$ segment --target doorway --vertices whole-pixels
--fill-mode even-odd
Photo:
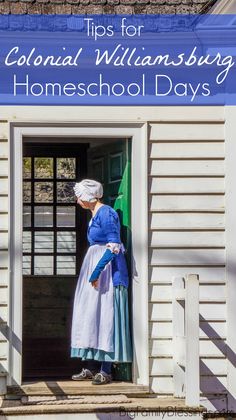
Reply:
[[[23,142],[23,348],[22,377],[24,381],[39,379],[66,379],[83,367],[80,359],[70,359],[70,331],[74,293],[80,266],[87,248],[86,232],[89,215],[75,204],[73,188],[75,181],[85,178],[95,178],[104,184],[104,203],[113,206],[119,213],[122,229],[122,239],[129,251],[127,255],[131,255],[130,203],[131,189],[130,163],[131,143],[128,139],[102,139],[89,138],[76,140],[66,139],[59,142],[55,140],[30,138]],[[131,380],[131,364],[116,365],[115,379]]]

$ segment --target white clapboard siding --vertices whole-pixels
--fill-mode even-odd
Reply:
[[[226,298],[226,289],[224,285],[200,285],[199,289],[200,301],[205,301],[209,300],[211,301],[214,299],[218,301],[220,300],[224,301]],[[150,298],[151,302],[161,300],[172,300],[172,293],[173,295],[172,285],[152,285],[150,288]]]
[[[227,385],[227,376],[214,376],[206,377],[202,376],[200,382],[200,390],[202,394],[218,394],[226,393]],[[172,377],[152,377],[151,382],[151,387],[152,391],[161,394],[172,394],[174,391],[174,383]]]
[[[210,375],[210,373],[213,375],[227,375],[227,362],[225,357],[220,359],[211,359],[201,358],[201,375]],[[165,359],[150,359],[150,372],[151,376],[168,375],[173,375],[173,358],[167,358]]]
[[[187,231],[183,232],[169,231],[168,232],[152,231],[150,239],[150,246],[154,248],[155,247],[213,247],[224,247],[225,241],[225,236],[224,232],[216,232],[218,231],[211,232],[207,232],[203,231],[197,232]]]
[[[0,342],[2,342],[6,341],[9,337],[9,326],[7,324],[1,323],[0,330],[1,328],[0,335]]]
[[[9,273],[7,268],[3,269],[0,269],[0,284],[4,284],[7,285],[8,283]]]
[[[152,213],[151,216],[150,225],[151,229],[213,229],[224,229],[225,223],[225,218],[224,214],[220,213],[176,213],[171,212],[167,213]]]
[[[199,348],[200,346],[200,357],[206,357],[213,358],[222,357],[226,356],[227,346],[224,340],[217,339],[217,340],[210,339],[206,340],[204,339],[200,339]],[[170,356],[172,357],[174,351],[172,339],[155,339],[150,341],[150,356],[153,358],[157,357]]]
[[[0,249],[3,250],[7,250],[8,248],[8,233],[6,232],[1,232],[0,230]],[[1,283],[1,279],[0,281]]]
[[[150,377],[150,386],[152,391],[156,393],[161,394],[168,395],[168,394],[172,395],[174,391],[173,378],[165,377]]]
[[[151,177],[150,193],[154,194],[183,193],[181,194],[192,193],[209,193],[207,194],[215,193],[224,193],[225,189],[225,183],[224,178],[219,177],[209,178],[204,177],[202,178],[185,177],[181,178],[171,177],[173,178],[163,178],[153,177],[152,179]],[[182,201],[184,198],[182,196]]]
[[[154,322],[150,322],[149,331],[150,337],[151,339],[162,338],[171,338],[173,335],[173,325],[172,321],[164,322],[152,321]]]
[[[173,375],[173,359],[171,358],[161,358],[163,359],[155,358],[151,358],[150,361],[150,374],[151,376],[166,375]]]
[[[8,179],[4,178],[3,177],[2,179],[0,175],[0,195],[1,197],[1,195],[7,195],[8,193]],[[2,198],[0,197],[0,198],[1,201]]]
[[[224,175],[225,170],[224,169],[225,164],[223,160],[168,160],[152,160],[151,164],[151,168],[150,168],[152,176],[169,176],[178,175],[201,176],[211,176],[215,175],[217,176]]]
[[[0,301],[0,323],[3,322],[7,322],[8,316],[8,308],[6,304],[2,304]],[[0,346],[0,353],[1,351],[1,344]]]
[[[8,228],[8,215],[7,213],[3,214],[0,213],[0,230],[7,230]]]
[[[4,197],[0,196],[0,212],[5,212],[5,214],[8,210],[8,197]],[[1,179],[0,182],[1,184]]]
[[[5,373],[9,371],[9,363],[7,357],[4,361],[4,359],[0,360],[0,373]]]
[[[216,412],[217,408],[223,412],[224,411],[221,410],[225,410],[224,412],[227,412],[228,406],[228,396],[224,393],[216,395],[213,393],[212,395],[208,393],[207,395],[200,395],[200,405],[207,409],[208,411],[213,413]]]
[[[172,123],[154,124],[156,123],[150,124],[150,140],[154,141],[156,140],[167,141],[171,140],[176,142],[185,140],[189,141],[200,140],[204,140],[209,142],[214,140],[223,141],[224,139],[224,124],[217,124],[201,123],[197,124],[193,122],[194,123],[183,123],[185,124],[177,123],[179,124]]]
[[[215,375],[203,376],[203,374],[200,378],[200,389],[202,394],[213,393],[218,394],[227,393],[227,376],[213,376]]]
[[[225,268],[223,267],[191,267],[192,268],[186,267],[168,267],[150,267],[150,283],[167,283],[171,284],[173,277],[186,277],[186,275],[192,273],[199,274],[199,279],[200,283],[225,283]]]
[[[0,124],[0,140],[7,139],[8,139],[9,135],[9,124],[6,122],[2,123],[1,121]]]
[[[151,200],[150,211],[170,211],[174,212],[179,211],[205,211],[210,212],[219,211],[223,212],[225,208],[225,200],[224,195],[194,195],[194,190],[192,195],[176,195],[178,194],[168,195],[169,194],[161,195],[157,194],[151,196]]]
[[[150,124],[149,161],[149,190],[150,194],[149,233],[149,251],[150,277],[149,296],[150,374],[153,391],[162,394],[174,393],[173,378],[173,327],[172,320],[173,312],[172,301],[173,297],[172,282],[174,277],[185,277],[191,273],[199,275],[200,311],[199,335],[200,339],[200,354],[205,357],[201,362],[201,390],[204,394],[213,392],[224,393],[225,389],[227,369],[225,357],[226,349],[226,321],[225,234],[225,178],[225,163],[224,124],[195,122],[182,123],[164,122]]]
[[[174,159],[178,158],[183,159],[189,158],[190,159],[205,159],[209,158],[211,159],[215,158],[219,158],[223,159],[225,155],[225,147],[224,143],[216,142],[206,143],[200,142],[186,143],[177,142],[179,143],[172,143],[170,148],[169,143],[152,143],[151,146],[150,156],[153,160],[154,158],[161,159],[173,158]]]
[[[212,322],[200,321],[199,333],[200,337],[205,338],[220,338],[224,339],[226,336],[226,322],[224,321]],[[152,339],[161,338],[171,338],[173,335],[173,325],[172,321],[167,322],[155,321],[150,323],[150,336]]]
[[[202,320],[225,320],[226,318],[226,306],[225,302],[218,301],[220,302],[215,303],[213,299],[212,303],[209,299],[209,303],[200,303],[200,316]]]
[[[7,287],[3,287],[2,285],[2,281],[0,284],[0,301],[3,302],[7,302],[8,300],[8,289]],[[1,280],[1,272],[0,274],[0,282]]]
[[[8,268],[8,252],[4,250],[5,251],[0,251],[0,268]]]
[[[200,371],[202,376],[205,375],[227,375],[227,360],[226,356],[225,358],[221,357],[223,358],[215,359],[201,358],[200,361]]]
[[[8,348],[8,342],[6,341],[2,342],[0,342],[0,359],[5,359],[7,358]]]
[[[7,158],[8,156],[9,151],[8,148],[8,142],[2,142],[0,138],[0,158]]]
[[[222,412],[221,413],[225,412],[225,414],[228,410],[228,397],[227,392],[225,392],[220,395],[221,394],[213,394],[215,393],[210,394],[208,393],[204,395],[200,395],[200,405],[210,412],[214,413],[218,411]]]
[[[182,250],[174,249],[161,249],[157,250],[155,249],[151,251],[151,265],[197,265],[195,264],[204,265],[221,265],[225,264],[225,251],[222,249],[194,249],[196,250],[188,249],[180,249]]]
[[[189,106],[156,106],[133,106],[125,107],[119,106],[115,107],[111,106],[105,108],[106,121],[111,123],[123,121],[132,122],[137,120],[153,122],[160,122],[164,121],[169,124],[174,122],[185,121],[191,122],[197,119],[202,122],[208,123],[219,122],[224,123],[225,115],[223,106],[196,106],[197,107]],[[83,122],[91,120],[94,121],[94,114],[96,114],[96,121],[100,119],[104,122],[104,108],[94,105],[92,115],[88,115],[88,108],[85,106],[79,108],[79,119],[78,116],[78,107],[72,106],[56,106],[50,109],[46,106],[18,106],[14,107],[2,106],[0,115],[1,121],[10,119],[17,120],[49,121],[50,118],[53,122],[61,122],[65,120],[65,116],[69,111],[69,116],[68,121]]]
[[[215,339],[220,338],[225,339],[227,334],[226,323],[226,321],[222,321],[216,322],[200,321],[200,337],[205,338],[211,338]]]
[[[226,306],[224,302],[215,303],[213,302],[211,303],[204,303],[200,304],[200,315],[202,318],[202,320],[226,320]],[[156,319],[165,320],[172,320],[172,302],[168,302],[162,303],[150,303],[150,320],[158,320]]]
[[[0,159],[0,172],[1,176],[8,176],[9,169],[8,165],[9,166],[8,160],[2,159]]]

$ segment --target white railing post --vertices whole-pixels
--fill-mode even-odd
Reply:
[[[200,400],[200,379],[199,356],[199,276],[195,274],[188,274],[186,281],[186,288],[185,311],[185,325],[186,347],[186,356],[185,379],[186,396],[185,397],[186,405],[191,406],[199,406]]]
[[[174,393],[174,397],[185,397],[185,330],[184,326],[185,322],[184,318],[185,290],[185,281],[183,277],[174,277],[172,281],[173,313],[173,371]]]

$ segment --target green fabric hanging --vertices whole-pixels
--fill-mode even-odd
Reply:
[[[126,165],[121,182],[119,188],[118,195],[116,199],[114,204],[114,208],[117,212],[119,209],[122,216],[121,224],[129,229],[131,229],[131,217],[130,213],[131,203],[131,165],[130,161],[127,161]]]

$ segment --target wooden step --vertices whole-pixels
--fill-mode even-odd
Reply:
[[[142,385],[137,385],[130,382],[117,382],[115,381],[109,384],[104,385],[100,386],[95,386],[91,384],[91,381],[49,381],[43,382],[27,382],[20,386],[13,385],[7,387],[7,394],[12,395],[24,396],[29,395],[92,395],[97,394],[95,395],[108,394],[106,395],[117,394],[140,395],[149,393],[149,387]]]
[[[30,406],[22,405],[21,401],[13,401],[3,400],[0,410],[0,415],[11,416],[21,420],[21,416],[29,416],[29,420],[31,415],[40,416],[38,420],[48,419],[47,415],[51,414],[50,418],[54,419],[53,414],[57,416],[56,420],[73,419],[86,419],[90,420],[95,419],[109,420],[122,418],[127,419],[133,418],[137,419],[150,418],[149,415],[153,417],[164,418],[163,413],[169,413],[169,416],[177,420],[181,416],[186,420],[191,419],[198,420],[202,419],[203,412],[206,411],[201,407],[194,408],[186,406],[184,400],[171,397],[162,398],[155,395],[154,397],[138,398],[129,398],[129,402],[123,403],[86,404],[86,403],[81,404],[33,405]],[[90,415],[86,417],[81,415],[89,413]],[[130,417],[132,412],[135,416]],[[76,413],[76,416],[71,415]],[[116,415],[112,413],[117,413]]]

